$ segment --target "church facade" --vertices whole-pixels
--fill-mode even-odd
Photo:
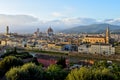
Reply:
[[[83,38],[82,42],[92,43],[93,44],[98,43],[102,43],[109,44],[110,37],[109,28],[108,26],[106,30],[106,35],[104,36],[87,36]]]

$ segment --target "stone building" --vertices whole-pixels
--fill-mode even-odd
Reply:
[[[50,26],[47,31],[47,35],[49,36],[53,36],[54,35],[53,30]]]
[[[85,53],[98,54],[108,55],[115,54],[115,47],[111,47],[113,46],[109,44],[93,44],[91,45],[80,45],[78,48],[78,52],[81,53]]]
[[[106,35],[104,36],[89,36],[83,37],[85,38],[81,41],[83,42],[92,43],[92,44],[97,43],[102,43],[109,44],[110,40],[110,36],[109,27],[107,27],[106,31]]]

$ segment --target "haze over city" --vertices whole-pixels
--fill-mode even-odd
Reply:
[[[10,27],[10,31],[15,32],[25,32],[32,33],[38,28],[40,28],[41,31],[46,31],[46,29],[50,26],[56,31],[63,30],[69,28],[78,26],[82,25],[86,25],[100,23],[107,23],[116,25],[120,25],[120,15],[119,17],[120,12],[119,10],[120,6],[119,5],[120,1],[118,0],[114,1],[116,0],[71,0],[67,1],[63,0],[25,0],[1,0],[0,3],[0,32],[4,32],[7,25],[8,26]]]

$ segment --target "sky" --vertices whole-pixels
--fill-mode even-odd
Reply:
[[[0,14],[13,14],[11,15],[21,14],[32,15],[39,18],[40,19],[45,19],[43,20],[50,19],[55,19],[67,17],[86,17],[98,19],[115,18],[119,17],[120,12],[119,8],[120,10],[120,0],[0,0]]]
[[[120,0],[0,0],[0,18],[2,18],[0,21],[0,25],[4,26],[7,25],[15,26],[20,26],[24,24],[24,21],[26,21],[25,26],[32,25],[30,26],[37,25],[35,26],[39,25],[44,26],[53,25],[57,26],[57,29],[60,26],[68,27],[75,26],[79,25],[88,24],[88,21],[90,21],[89,25],[90,24],[98,22],[104,22],[104,21],[115,23],[120,21]],[[29,23],[29,20],[34,24],[28,24]],[[18,23],[17,21],[18,19]],[[17,28],[19,27],[15,27]],[[71,24],[72,23],[74,24]]]

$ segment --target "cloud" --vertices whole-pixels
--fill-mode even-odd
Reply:
[[[0,32],[4,32],[7,25],[8,26],[9,26],[11,31],[16,32],[17,31],[21,32],[24,31],[25,33],[25,29],[27,31],[28,30],[29,32],[29,30],[34,28],[34,26],[36,26],[40,23],[38,18],[28,15],[10,15],[0,14]]]
[[[37,28],[40,28],[40,31],[45,32],[43,31],[47,31],[47,27],[48,29],[50,25],[53,29],[55,31],[61,30],[69,28],[74,27],[81,25],[87,25],[99,23],[104,23],[115,24],[120,25],[120,18],[112,19],[108,19],[100,21],[92,18],[80,18],[82,17],[76,18],[63,18],[55,20],[51,20],[47,21],[40,20],[37,18],[33,16],[27,15],[8,15],[0,14],[0,32],[4,32],[5,31],[5,27],[8,26],[10,26],[11,33],[12,31],[15,32],[29,32],[33,33]],[[59,17],[64,15],[61,14],[56,12],[55,11],[54,16]]]
[[[38,20],[38,18],[32,17],[34,16],[26,15],[8,15],[0,14],[0,25],[25,25],[39,21]]]
[[[115,18],[117,19],[107,19],[102,22],[112,24],[116,25],[120,25],[120,18]]]
[[[96,23],[98,22],[94,19],[90,18],[66,18],[61,21],[63,22],[67,25],[73,25],[71,26],[76,25],[87,25],[95,23]]]
[[[51,15],[54,17],[59,17],[63,16],[61,13],[57,12],[53,12]]]

